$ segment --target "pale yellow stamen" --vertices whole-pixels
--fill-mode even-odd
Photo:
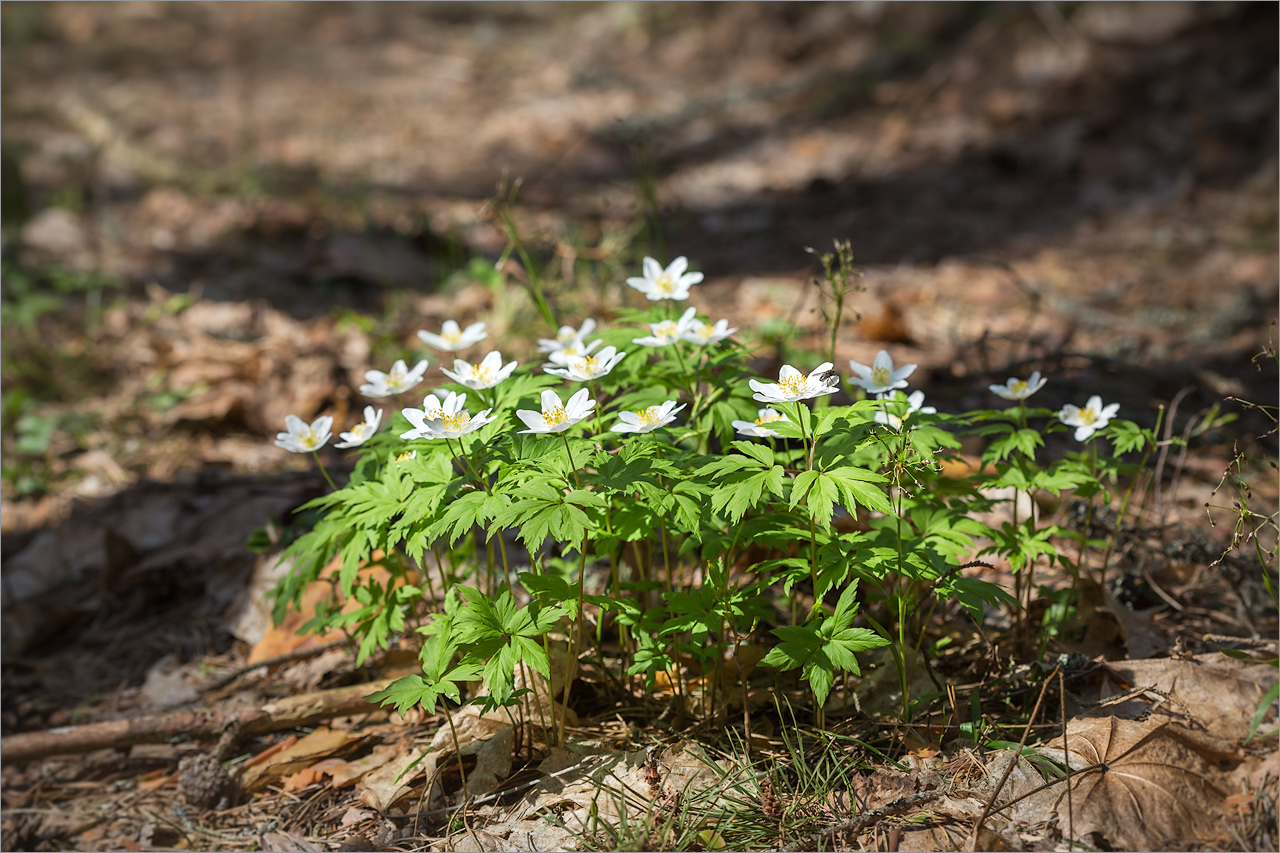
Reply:
[[[319,444],[319,436],[312,430],[308,429],[306,432],[299,436],[299,441],[302,446],[309,450],[315,449]]]
[[[390,390],[400,390],[407,380],[407,374],[398,370],[392,370],[387,377],[387,385]]]
[[[674,321],[668,320],[653,325],[651,328],[655,337],[675,337],[679,331],[677,325]]]
[[[765,415],[760,417],[755,420],[755,425],[760,425],[774,422],[783,419],[783,416],[779,413],[774,413]]]
[[[891,384],[892,375],[892,371],[888,368],[880,366],[872,367],[871,373],[871,377],[874,383],[878,386],[886,386]]]
[[[441,423],[445,430],[453,432],[458,432],[464,429],[469,422],[470,418],[469,414],[465,411],[461,411],[456,414],[446,416],[441,419]]]
[[[670,275],[664,272],[657,277],[653,285],[655,290],[660,293],[669,295],[673,293],[676,285]]]
[[[367,422],[361,422],[352,428],[350,432],[353,439],[361,439],[368,427]]]
[[[489,367],[480,365],[473,365],[469,367],[468,375],[470,379],[475,382],[486,385],[491,384],[494,378],[494,373]]]
[[[1011,393],[1018,394],[1022,394],[1029,384],[1026,381],[1018,379],[1013,379],[1008,383],[1008,388]]]
[[[416,457],[416,451],[410,450],[411,451],[406,451],[396,456],[394,461],[397,465]]]
[[[637,413],[637,420],[646,425],[656,425],[662,418],[662,407],[658,406],[651,406]]]
[[[1091,425],[1097,421],[1099,412],[1091,407],[1088,407],[1079,411],[1079,419],[1082,425]]]
[[[778,384],[784,395],[791,397],[798,397],[805,392],[807,385],[807,381],[806,377],[798,375],[794,375],[779,380]]]
[[[554,427],[562,423],[567,419],[567,415],[563,406],[556,406],[546,410],[542,414],[543,420],[547,427]]]

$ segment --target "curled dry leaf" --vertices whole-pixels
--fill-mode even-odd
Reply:
[[[1264,696],[1276,682],[1280,673],[1273,665],[1237,660],[1220,653],[1196,655],[1188,660],[1166,659],[1136,660],[1110,662],[1105,665],[1120,690],[1130,688],[1147,688],[1148,692],[1130,701],[1143,700],[1133,709],[1139,713],[1149,712],[1197,728],[1202,727],[1218,738],[1235,741],[1245,737]]]
[[[1078,773],[1059,789],[1054,807],[1061,827],[1076,840],[1104,841],[1110,849],[1144,850],[1179,849],[1220,841],[1224,820],[1225,778],[1223,753],[1204,742],[1211,740],[1170,723],[1141,722],[1112,718],[1073,719],[1068,725],[1065,752],[1061,736],[1038,751]]]

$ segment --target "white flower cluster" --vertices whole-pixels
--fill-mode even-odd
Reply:
[[[837,392],[840,379],[831,362],[825,362],[806,375],[788,363],[782,366],[776,383],[748,380],[755,400],[764,404],[754,421],[736,420],[731,424],[739,434],[751,437],[779,437],[769,424],[789,420],[771,405],[797,402]],[[589,317],[579,327],[561,326],[554,338],[538,339],[539,352],[546,354],[545,372],[577,382],[591,382],[608,375],[627,355],[599,339],[587,340],[597,324]],[[884,406],[873,414],[875,422],[901,432],[911,415],[936,413],[934,406],[924,406],[923,391],[903,392],[917,364],[896,367],[888,351],[880,350],[870,365],[850,360],[850,383],[883,401]],[[473,416],[465,409],[466,393],[438,391],[424,398],[423,408],[402,408],[402,413],[413,428],[401,434],[402,439],[460,438],[495,421],[490,407]],[[649,334],[631,339],[634,344],[656,348],[685,343],[701,347],[717,344],[736,332],[724,318],[713,324],[698,319],[696,308],[687,308],[680,317],[649,324]],[[590,416],[597,405],[585,387],[563,401],[553,390],[542,391],[541,411],[517,410],[516,415],[532,434],[561,433]],[[688,272],[688,260],[681,255],[665,267],[650,256],[642,259],[643,276],[627,278],[627,283],[652,301],[688,299],[691,287],[704,279],[701,272]],[[455,382],[476,392],[491,389],[508,379],[518,365],[514,360],[503,365],[500,351],[491,351],[475,364],[457,357],[442,373]],[[409,368],[404,360],[396,360],[389,371],[368,370],[359,391],[367,397],[378,398],[404,394],[422,382],[428,363],[425,358]],[[291,413],[274,443],[293,453],[315,453],[326,445],[332,436],[333,417],[322,415],[309,424]],[[1068,404],[1057,413],[1060,422],[1074,429],[1075,440],[1086,441],[1118,414],[1119,404],[1104,405],[1096,394],[1082,408]],[[686,405],[668,400],[638,411],[620,411],[612,432],[644,434],[671,424]],[[447,352],[459,352],[487,338],[486,324],[478,321],[463,328],[453,319],[444,322],[438,334],[421,330],[416,334],[424,343]],[[1011,376],[1005,384],[988,386],[991,392],[1007,400],[1023,403],[1048,382],[1037,370],[1026,380]],[[364,420],[341,434],[337,448],[349,449],[362,445],[378,431],[384,410],[364,407]],[[415,458],[417,452],[410,449],[393,458],[397,464]]]

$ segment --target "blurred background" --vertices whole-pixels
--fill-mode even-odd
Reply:
[[[1097,394],[1148,426],[1159,403],[1179,398],[1183,418],[1230,395],[1275,404],[1275,361],[1253,359],[1273,337],[1277,303],[1277,5],[1272,3],[5,3],[2,10],[3,286],[3,513],[7,655],[57,634],[49,590],[72,620],[175,566],[201,566],[181,582],[215,587],[216,570],[244,580],[244,536],[321,485],[306,463],[271,445],[287,414],[333,414],[344,429],[366,402],[354,393],[366,370],[429,356],[428,388],[440,383],[440,360],[413,336],[448,319],[489,322],[492,344],[525,362],[546,326],[519,284],[528,275],[510,245],[518,232],[562,323],[598,317],[636,297],[622,283],[647,253],[665,261],[682,254],[707,275],[690,302],[760,346],[762,373],[784,360],[816,365],[824,344],[811,255],[847,238],[864,277],[837,342],[838,370],[881,349],[922,366],[913,380],[943,412],[994,405],[986,385],[1038,369],[1052,377],[1039,402],[1052,408]],[[227,645],[225,634],[197,632],[189,612],[157,644],[189,654]],[[1185,503],[1198,512],[1226,461],[1211,457]],[[1269,424],[1239,405],[1237,431],[1211,437],[1224,446]],[[82,603],[65,604],[67,583],[88,576],[105,578]],[[76,537],[58,536],[58,523],[79,506]]]

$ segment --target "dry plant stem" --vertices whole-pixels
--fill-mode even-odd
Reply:
[[[161,743],[176,739],[214,739],[233,726],[237,737],[245,737],[294,727],[310,725],[337,717],[375,711],[378,707],[367,700],[369,694],[385,688],[394,679],[383,679],[373,682],[290,697],[254,708],[212,709],[189,710],[11,735],[0,739],[0,760],[6,763],[33,760],[54,755],[81,753],[104,748],[117,748],[147,743]]]
[[[316,656],[347,644],[347,640],[339,640],[324,645],[301,649],[279,655],[237,668],[223,675],[201,688],[201,692],[205,693],[222,688],[231,683],[240,677],[259,668],[268,667]]]
[[[934,801],[944,796],[942,791],[925,791],[899,798],[879,809],[862,813],[856,818],[826,828],[770,853],[794,853],[800,851],[817,849],[817,843],[828,837],[845,832],[860,832],[886,819]]]
[[[1069,756],[1068,733],[1065,698],[1065,676],[1059,667],[1060,707],[1060,716],[1063,733],[1063,753]],[[1073,850],[1074,826],[1073,787],[1068,783],[1067,790],[1068,816],[1068,853]]]
[[[975,824],[967,846],[969,850],[975,849],[976,841],[983,824],[992,811],[995,802],[1021,754],[1031,730],[1032,725],[1038,714],[1046,692],[1054,677],[1062,674],[1062,667],[1058,664],[1046,679],[1041,689],[1018,744],[1016,751],[996,785],[981,815]]]
[[[465,774],[464,763],[459,741],[452,718],[452,714],[446,712],[445,716],[448,724],[454,745],[458,763],[458,767],[462,784],[461,800],[457,808],[467,832],[471,835],[473,840],[483,849],[483,845],[476,836],[468,821],[467,814],[467,783]]]

